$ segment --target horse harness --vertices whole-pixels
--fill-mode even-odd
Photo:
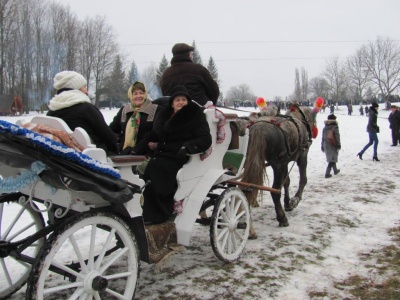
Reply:
[[[301,121],[306,127],[308,134],[308,140],[306,144],[301,143],[302,138],[301,131],[298,124],[292,116],[286,115],[277,114],[276,116],[271,116],[271,119],[267,120],[264,119],[255,121],[252,125],[258,122],[263,122],[271,124],[277,129],[280,130],[284,138],[287,156],[288,157],[294,156],[293,154],[297,153],[295,161],[300,154],[299,147],[301,147],[304,149],[308,148],[312,142],[312,136],[311,127],[304,114],[300,107],[296,106],[291,106],[296,109],[300,112],[302,117]],[[288,135],[280,125],[285,121],[292,122],[295,126],[297,130],[298,134],[298,142],[296,148],[292,150],[289,143],[288,139]],[[277,117],[284,120],[276,120]]]

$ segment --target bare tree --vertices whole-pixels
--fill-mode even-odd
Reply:
[[[364,66],[370,75],[370,80],[377,86],[384,97],[389,95],[400,86],[400,48],[398,42],[388,38],[378,37],[375,42],[369,42],[367,46],[362,47],[362,50],[364,62]]]
[[[231,103],[236,100],[243,100],[241,101],[250,100],[255,100],[256,97],[249,85],[245,84],[239,84],[241,85],[234,86],[230,88],[227,92],[227,97],[226,95],[225,100],[230,103]]]
[[[329,100],[329,95],[330,87],[328,82],[325,78],[321,76],[319,76],[312,78],[309,82],[309,86],[310,92],[314,98],[321,97],[322,97],[326,100]]]
[[[161,96],[161,92],[157,79],[157,70],[158,70],[155,65],[151,64],[143,70],[140,74],[140,79],[145,85],[148,91],[148,93],[151,98],[151,99],[155,99]]]
[[[309,88],[308,75],[305,69],[302,66],[301,71],[301,96],[303,101],[307,101],[308,100]]]
[[[296,68],[295,71],[295,84],[294,97],[296,101],[298,101],[302,100],[301,97],[301,89],[300,80],[300,76],[298,68]]]
[[[347,88],[346,73],[345,65],[340,62],[338,57],[334,57],[328,60],[327,60],[326,64],[325,69],[322,76],[326,79],[329,85],[330,89],[330,94],[331,92],[333,102],[338,103],[339,98],[344,95]]]

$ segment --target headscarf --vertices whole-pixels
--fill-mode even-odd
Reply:
[[[129,88],[128,93],[128,97],[130,100],[133,113],[129,120],[126,122],[125,139],[123,149],[127,147],[134,147],[137,141],[137,137],[140,125],[140,108],[148,101],[147,96],[147,92],[145,87],[143,83],[137,81]],[[144,97],[144,101],[140,107],[135,105],[133,99],[133,92],[138,89],[142,90],[145,94]]]

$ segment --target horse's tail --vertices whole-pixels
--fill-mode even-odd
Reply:
[[[264,177],[266,172],[266,168],[265,163],[266,159],[267,139],[265,135],[266,133],[266,128],[264,127],[268,124],[262,122],[258,122],[253,125],[250,129],[249,136],[249,140],[246,159],[244,166],[244,171],[242,177],[242,182],[252,183],[258,185],[263,185],[264,181]],[[257,202],[256,202],[258,191],[253,189],[250,193],[247,193],[247,197],[248,201],[251,206],[257,206]]]

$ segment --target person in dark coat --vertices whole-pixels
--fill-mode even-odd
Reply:
[[[322,152],[324,152],[326,156],[326,159],[328,163],[325,174],[325,178],[332,177],[331,170],[333,169],[335,176],[341,171],[337,168],[336,164],[338,161],[338,155],[341,148],[340,134],[338,125],[337,118],[334,114],[330,114],[325,122],[324,120],[325,126],[323,129],[321,148]],[[330,130],[333,133],[336,143],[332,144],[327,138],[328,133]]]
[[[96,147],[104,149],[108,155],[114,155],[118,153],[117,139],[114,133],[108,126],[102,114],[97,107],[92,104],[87,94],[87,80],[79,73],[72,71],[63,71],[55,75],[54,80],[54,87],[57,91],[55,96],[49,101],[49,107],[48,116],[62,118],[73,131],[77,127],[81,127],[87,132],[93,143]]]
[[[130,103],[128,103],[122,107],[109,125],[113,132],[117,134],[119,145],[119,153],[122,155],[139,155],[152,156],[156,145],[152,139],[152,135],[151,135],[154,119],[160,108],[157,104],[153,104],[147,97],[147,91],[144,84],[141,82],[135,82],[128,90],[128,98],[130,99]]]
[[[377,124],[378,109],[379,107],[378,103],[374,102],[372,102],[368,112],[368,120],[367,131],[369,135],[369,141],[364,147],[357,155],[361,160],[364,153],[372,144],[374,144],[373,159],[373,161],[380,161],[377,156],[377,149],[379,141],[378,138],[377,133],[379,133],[379,128]]]
[[[216,105],[220,91],[217,82],[212,77],[209,71],[203,65],[193,63],[193,54],[194,48],[184,43],[179,43],[174,45],[172,49],[173,57],[171,60],[171,66],[165,70],[160,79],[160,84],[163,96],[171,96],[173,88],[178,85],[182,85],[186,87],[191,98],[198,103],[203,106],[209,101],[212,101],[214,105]]]
[[[161,110],[157,116],[154,123],[153,130],[159,138],[154,157],[150,159],[144,174],[143,178],[146,182],[150,179],[151,183],[145,188],[144,193],[143,217],[146,222],[161,223],[167,220],[173,213],[174,197],[177,187],[177,183],[176,176],[179,169],[187,162],[189,158],[186,154],[195,154],[204,152],[210,148],[212,140],[208,123],[202,107],[193,101],[186,88],[182,86],[178,86],[171,90],[171,96],[169,105]]]
[[[393,105],[391,107],[391,112],[388,118],[392,135],[392,145],[390,146],[397,146],[398,143],[400,139],[399,129],[400,127],[400,113],[397,109],[397,106]]]

